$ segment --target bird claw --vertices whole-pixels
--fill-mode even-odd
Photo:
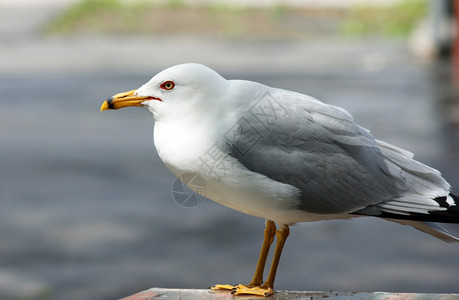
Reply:
[[[227,284],[217,284],[209,288],[213,291],[231,291],[232,296],[247,295],[261,296],[265,297],[270,296],[274,293],[274,291],[271,287],[263,285],[259,286],[254,286],[239,284],[235,286]]]
[[[262,285],[260,286],[247,286],[240,284],[238,285],[237,285],[235,290],[232,293],[232,295],[246,295],[265,296],[263,297],[271,296],[274,292],[275,291],[271,287]]]
[[[231,285],[227,284],[217,284],[215,285],[210,287],[211,290],[216,291],[227,290],[232,291],[236,290],[236,286]]]

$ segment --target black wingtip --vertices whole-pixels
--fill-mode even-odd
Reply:
[[[448,197],[446,196],[441,196],[443,197],[438,197],[433,200],[435,201],[441,206],[439,207],[448,208],[450,207],[450,204],[448,202]]]
[[[400,214],[392,212],[384,211],[379,211],[374,214],[368,214],[368,212],[355,212],[352,214],[361,215],[369,215],[377,217],[389,219],[408,220],[425,222],[446,223],[452,223],[459,224],[459,197],[453,194],[449,194],[449,196],[444,196],[433,199],[435,201],[444,209],[435,211],[431,210],[426,213],[416,213]]]

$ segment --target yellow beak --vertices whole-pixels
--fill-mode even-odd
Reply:
[[[138,96],[133,94],[137,91],[132,89],[131,91],[120,93],[113,96],[104,101],[100,109],[100,111],[111,109],[117,109],[125,107],[134,106],[142,106],[142,103],[148,100],[156,99],[149,96]]]

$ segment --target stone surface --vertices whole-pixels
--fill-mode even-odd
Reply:
[[[317,299],[340,300],[348,299],[365,300],[428,300],[432,299],[443,300],[448,300],[459,299],[459,294],[429,294],[409,293],[361,292],[341,292],[303,291],[278,291],[268,299],[272,300],[291,299],[304,299],[313,300]],[[153,288],[122,299],[123,300],[139,300],[162,299],[200,300],[215,299],[239,299],[243,300],[256,299],[261,299],[264,297],[250,296],[233,296],[227,292],[215,292],[204,289],[172,289]]]

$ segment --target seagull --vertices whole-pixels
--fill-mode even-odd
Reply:
[[[451,187],[438,171],[413,159],[413,153],[374,138],[369,130],[356,124],[350,113],[341,108],[324,103],[310,96],[245,80],[227,80],[213,70],[201,64],[188,63],[174,66],[159,73],[138,89],[114,95],[103,102],[100,111],[136,106],[149,110],[155,119],[154,132],[154,144],[161,159],[174,175],[181,179],[183,174],[192,174],[205,182],[205,190],[189,183],[190,187],[203,196],[228,207],[247,214],[265,219],[264,239],[253,279],[249,284],[230,285],[220,284],[213,286],[212,290],[229,290],[235,295],[255,295],[268,296],[274,293],[274,282],[283,247],[289,234],[289,226],[296,223],[372,216],[411,226],[446,242],[457,242],[459,239],[437,223],[459,223],[458,197],[450,193]],[[264,281],[263,274],[269,250],[276,236],[276,244],[269,274]]]

